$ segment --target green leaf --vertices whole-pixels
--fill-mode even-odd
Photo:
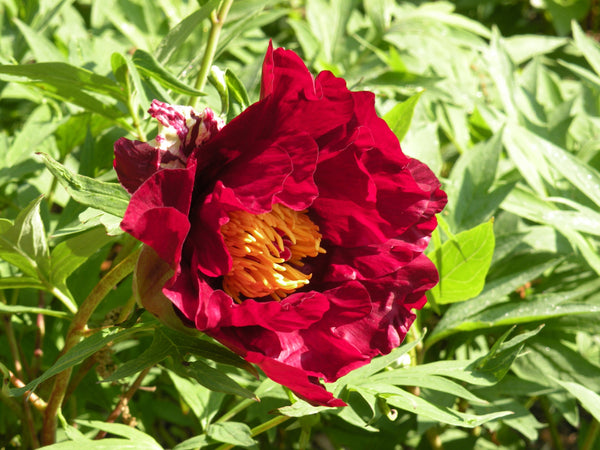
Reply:
[[[19,213],[13,225],[6,229],[7,223],[3,225],[4,230],[0,235],[0,257],[19,268],[22,272],[30,277],[43,281],[48,279],[50,264],[48,247],[44,225],[40,216],[40,204],[43,197],[38,197]]]
[[[567,1],[563,0],[545,0],[544,3],[546,9],[550,15],[557,34],[565,36],[569,34],[570,24],[585,18],[589,11],[591,6],[591,0],[571,0]]]
[[[118,339],[122,339],[140,331],[140,326],[122,330],[102,330],[85,339],[77,344],[70,350],[62,356],[49,368],[42,375],[21,388],[10,389],[8,393],[12,396],[20,396],[24,394],[28,391],[34,391],[41,383],[59,373],[81,362],[103,348],[109,343]]]
[[[209,0],[198,10],[188,16],[172,28],[159,44],[156,50],[156,58],[160,63],[165,64],[172,56],[194,32],[204,20],[208,19],[213,10],[219,5],[220,0]]]
[[[169,370],[169,375],[180,396],[191,409],[200,423],[204,430],[213,420],[216,415],[219,411],[225,395],[223,393],[210,390],[188,378],[177,375],[175,372]]]
[[[14,17],[13,21],[17,26],[25,39],[35,58],[36,62],[55,62],[57,61],[64,62],[65,58],[55,45],[42,34],[35,30],[25,23]]]
[[[15,171],[14,165],[32,157],[32,151],[44,144],[55,133],[57,129],[64,121],[56,117],[56,112],[47,104],[43,104],[33,110],[27,117],[25,122],[20,129],[5,155],[4,164],[10,171]]]
[[[75,420],[79,425],[86,426],[95,429],[101,430],[111,434],[124,437],[139,444],[143,443],[146,447],[149,450],[153,449],[162,450],[162,448],[156,441],[156,440],[149,435],[130,426],[124,424],[103,422],[95,420]]]
[[[374,384],[369,387],[371,392],[385,399],[388,405],[431,419],[437,422],[468,428],[474,428],[492,420],[512,414],[512,411],[501,411],[479,416],[472,414],[463,413],[443,406],[439,406],[413,394],[396,387],[387,385]]]
[[[498,207],[512,188],[512,184],[507,185],[490,192],[491,187],[496,177],[496,173],[502,148],[502,131],[495,134],[490,140],[479,144],[462,154],[454,166],[449,180],[447,192],[449,201],[446,210],[450,215],[452,229],[457,231],[471,228],[489,219],[492,214]]]
[[[58,311],[54,310],[41,308],[17,305],[7,305],[0,302],[0,314],[20,314],[24,313],[35,314],[41,314],[45,315],[59,318],[64,319],[71,319],[73,315],[62,311]],[[25,287],[34,287],[36,286],[22,286]],[[38,289],[42,289],[42,287],[36,287]],[[21,286],[16,286],[14,287],[18,288]],[[0,281],[4,281],[1,278]]]
[[[255,394],[251,391],[241,386],[221,370],[216,369],[198,360],[190,363],[185,366],[184,373],[195,380],[199,383],[211,390],[240,396],[245,398],[258,400]]]
[[[205,448],[210,443],[208,437],[204,435],[199,435],[186,440],[176,445],[172,450],[193,450]]]
[[[396,370],[385,371],[364,380],[364,383],[360,383],[358,386],[381,383],[399,386],[417,386],[451,394],[465,399],[478,404],[485,404],[488,402],[473,394],[461,385],[446,378],[439,376],[420,373],[416,374],[405,368],[394,369]]]
[[[210,425],[206,431],[207,435],[211,438],[217,441],[240,446],[247,447],[256,444],[256,441],[251,436],[251,430],[245,423],[233,422],[223,422],[221,423],[215,423]]]
[[[237,355],[224,347],[199,338],[190,339],[190,336],[162,326],[159,330],[164,336],[177,350],[181,355],[191,354],[203,357],[219,363],[237,367],[249,371],[253,376],[258,376],[256,369]]]
[[[383,117],[390,128],[395,134],[399,141],[402,142],[408,131],[412,120],[415,108],[420,98],[424,91],[420,91],[405,101],[396,105],[387,113]]]
[[[495,280],[487,284],[484,291],[477,297],[471,300],[461,303],[451,305],[433,331],[428,337],[426,343],[427,347],[457,332],[488,328],[494,324],[478,322],[481,316],[487,310],[503,304],[508,301],[505,296],[521,286],[539,276],[547,270],[555,266],[562,261],[562,258],[544,258],[540,261],[536,262],[527,261],[528,267],[518,268],[515,272]]]
[[[352,371],[338,380],[333,385],[333,389],[334,395],[339,395],[343,388],[349,384],[357,384],[362,380],[367,379],[376,373],[384,369],[404,355],[421,342],[421,338],[420,338],[409,343],[406,343],[399,347],[393,350],[388,355],[382,355],[372,359],[371,363]]]
[[[188,363],[183,360],[187,354],[192,354],[215,360],[220,362],[255,371],[251,366],[236,355],[221,347],[201,339],[182,334],[164,327],[160,327],[155,332],[152,344],[139,356],[125,363],[103,381],[109,382],[133,375],[146,368],[155,365],[169,356],[175,359],[176,364],[183,364],[183,368],[176,367],[176,373],[183,374],[193,378],[209,389],[220,392],[231,393],[249,398],[256,398],[252,392],[242,387],[221,371],[213,368],[200,361]]]
[[[134,375],[148,367],[152,367],[169,356],[173,355],[181,358],[183,357],[172,344],[169,340],[165,339],[164,335],[160,328],[154,333],[154,338],[150,346],[143,351],[138,357],[127,361],[121,365],[110,375],[102,380],[104,382],[112,382]]]
[[[494,243],[493,222],[487,222],[467,231],[462,232],[446,242],[432,253],[428,255],[436,265],[440,274],[440,282],[430,291],[437,304],[445,304],[463,301],[471,298],[480,293],[483,288],[486,276],[490,266],[494,249]]]
[[[488,374],[497,381],[501,381],[504,377],[521,351],[524,345],[523,342],[539,333],[543,325],[529,332],[523,333],[517,336],[506,343],[503,342],[513,330],[514,326],[506,332],[497,340],[494,343],[488,354],[472,363],[470,367],[484,374]]]
[[[600,421],[600,395],[580,384],[568,381],[554,380],[560,385],[573,395],[590,414],[598,421]]]
[[[51,257],[51,268],[50,279],[52,284],[60,289],[64,292],[68,292],[66,284],[66,279],[92,255],[105,245],[110,242],[113,238],[107,235],[103,228],[95,228],[60,243],[52,250]]]
[[[83,446],[87,450],[162,450],[162,446],[151,446],[148,442],[114,438],[105,438],[100,440],[91,440],[83,442],[81,441],[66,441],[44,447],[45,450],[81,450]]]
[[[57,62],[43,62],[39,63],[22,65],[0,65],[0,74],[4,74],[12,76],[23,77],[35,82],[41,82],[50,86],[59,87],[62,93],[62,88],[69,88],[73,91],[88,91],[101,94],[124,101],[126,101],[122,91],[114,81],[106,77],[94,73],[88,70],[65,63]]]
[[[6,277],[0,278],[0,289],[16,289],[31,288],[39,290],[43,290],[47,287],[36,278],[29,277],[25,276],[20,276],[18,277]]]
[[[540,170],[541,164],[546,165],[559,173],[575,187],[600,207],[600,174],[592,167],[574,156],[570,153],[526,129],[515,124],[507,128],[511,143],[520,148],[530,161],[535,162],[534,169],[542,175],[551,186],[557,182],[550,172]],[[543,193],[538,190],[538,194],[544,195],[545,189]],[[541,161],[540,156],[544,157]]]
[[[118,183],[109,183],[96,180],[82,175],[74,174],[47,154],[39,153],[39,156],[48,169],[66,189],[73,198],[75,200],[81,203],[123,218],[130,199],[129,195]]]
[[[515,64],[520,65],[535,56],[550,53],[568,43],[568,39],[553,36],[539,35],[517,35],[506,38],[505,42],[506,48],[511,58]]]
[[[302,400],[299,400],[292,404],[292,405],[279,408],[277,410],[280,414],[285,415],[291,417],[300,417],[317,414],[323,411],[326,411],[331,409],[330,407],[320,406],[314,406]]]
[[[241,106],[242,110],[247,108],[250,104],[249,96],[244,86],[234,73],[231,70],[227,69],[225,71],[225,81],[229,92]]]
[[[140,72],[150,78],[154,79],[163,86],[181,94],[196,96],[206,95],[200,91],[189,87],[180,81],[165,69],[161,65],[152,55],[138,48],[133,55],[133,62]]]

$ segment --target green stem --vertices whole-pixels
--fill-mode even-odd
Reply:
[[[77,305],[65,294],[57,288],[55,287],[49,287],[50,292],[64,304],[71,313],[76,314],[78,310],[78,309]]]
[[[292,418],[291,417],[285,416],[277,416],[272,419],[256,427],[251,430],[251,436],[254,437]],[[215,450],[229,450],[235,446],[231,444],[224,444],[220,446]]]
[[[597,419],[593,419],[588,430],[583,443],[580,450],[591,450],[594,448],[594,444],[598,435],[600,431],[600,423]]]
[[[219,8],[211,13],[211,27],[201,65],[195,84],[194,89],[201,91],[204,89],[212,63],[214,59],[217,49],[219,36],[227,15],[233,3],[233,0],[223,0]],[[197,103],[198,97],[191,97],[189,104],[194,107]]]
[[[232,408],[221,416],[215,423],[219,423],[224,422],[230,419],[246,408],[256,403],[255,399],[244,399],[238,403]]]
[[[74,317],[67,334],[62,354],[64,354],[76,345],[85,333],[87,323],[94,311],[114,286],[122,280],[134,270],[141,248],[128,255],[125,259],[106,274],[83,302]],[[56,375],[53,389],[50,395],[44,417],[41,436],[43,445],[49,445],[54,443],[56,438],[56,419],[64,398],[72,371],[72,366]]]
[[[553,416],[551,411],[549,402],[546,397],[540,397],[540,403],[545,415],[548,422],[548,427],[551,434],[552,439],[553,443],[553,448],[557,450],[565,450]]]
[[[141,141],[145,142],[147,140],[145,134],[141,128],[140,121],[137,112],[136,108],[134,106],[133,102],[132,89],[131,89],[129,77],[127,77],[127,107],[133,121],[133,125],[137,133],[137,138]]]

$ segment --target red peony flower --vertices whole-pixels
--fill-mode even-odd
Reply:
[[[331,406],[346,405],[322,387],[318,378],[331,382],[400,345],[414,319],[411,308],[421,308],[426,301],[424,293],[439,281],[435,267],[423,254],[447,197],[433,173],[423,164],[404,155],[394,134],[375,113],[373,93],[348,91],[345,81],[326,71],[313,78],[295,52],[269,47],[263,66],[261,98],[224,127],[209,109],[197,114],[190,108],[153,102],[150,112],[161,124],[155,142],[146,143],[121,139],[115,144],[115,168],[124,187],[133,194],[121,227],[151,248],[174,272],[161,290],[180,314],[200,329],[261,368],[266,375],[312,403]]]

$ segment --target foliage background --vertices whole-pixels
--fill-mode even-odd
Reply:
[[[0,314],[0,359],[3,378],[0,408],[0,448],[32,448],[40,445],[44,405],[54,388],[52,376],[73,369],[61,415],[56,448],[231,448],[422,448],[599,448],[600,408],[600,254],[600,48],[595,40],[600,18],[600,6],[593,0],[502,0],[440,2],[379,0],[235,1],[221,33],[210,81],[204,88],[196,80],[211,29],[210,15],[220,1],[130,0],[0,0]],[[130,277],[114,285],[90,317],[84,339],[59,360],[73,315],[107,273],[134,252],[135,243],[117,228],[128,198],[115,183],[112,143],[119,137],[153,138],[155,130],[145,111],[154,97],[172,103],[200,102],[230,119],[258,98],[259,68],[269,40],[298,52],[313,71],[328,70],[345,78],[350,88],[375,91],[378,110],[397,134],[406,153],[427,163],[443,181],[450,199],[428,251],[442,277],[403,347],[329,386],[351,406],[335,410],[316,408],[298,400],[210,340],[186,338],[159,325],[151,316],[135,310]],[[27,382],[41,402],[22,395]],[[101,430],[110,434],[102,441],[91,441]]]

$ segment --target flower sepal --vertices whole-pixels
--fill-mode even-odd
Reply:
[[[173,277],[173,271],[167,262],[161,259],[151,247],[144,245],[138,259],[133,276],[133,292],[139,306],[144,308],[158,319],[161,323],[170,328],[192,336],[199,336],[203,333],[196,329],[192,323],[188,321],[189,325],[186,325],[186,320],[177,313],[172,302],[163,294],[162,289],[167,281]]]

